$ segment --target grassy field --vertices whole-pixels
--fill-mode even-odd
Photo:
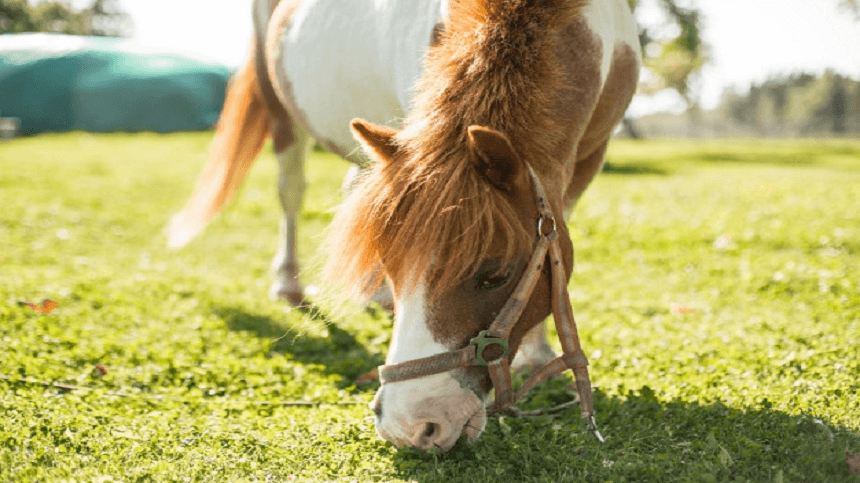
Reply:
[[[356,386],[357,378],[384,361],[392,323],[382,312],[347,306],[337,318],[330,309],[303,312],[266,299],[279,212],[274,191],[275,162],[270,153],[256,165],[238,200],[186,249],[167,251],[162,228],[186,199],[203,164],[211,133],[166,135],[95,135],[74,133],[0,142],[0,482],[93,481],[103,482],[193,481],[648,482],[859,482],[846,465],[846,451],[860,453],[860,142],[667,141],[617,142],[610,148],[609,163],[569,219],[578,261],[570,292],[591,367],[597,414],[608,443],[599,446],[586,432],[578,412],[523,420],[492,416],[481,440],[440,455],[400,450],[376,438],[368,402],[378,385]],[[331,214],[347,164],[330,155],[315,152],[307,169],[309,189],[302,215],[301,250],[306,283],[316,283],[317,247]],[[530,392],[520,407],[532,409],[567,400],[566,381],[557,380]],[[18,303],[52,299],[60,305],[48,314]]]

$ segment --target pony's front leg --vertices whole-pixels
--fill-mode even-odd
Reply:
[[[279,167],[278,188],[279,201],[283,210],[283,217],[280,223],[278,250],[272,262],[272,268],[275,274],[275,279],[270,289],[270,297],[284,299],[295,305],[299,305],[304,301],[303,288],[299,279],[299,267],[297,255],[297,222],[306,185],[303,168],[309,145],[309,137],[300,129],[293,125],[294,135],[293,142],[281,152],[276,153]]]
[[[513,360],[511,365],[512,369],[519,371],[526,369],[536,370],[553,359],[557,357],[557,355],[550,346],[547,339],[546,321],[540,323],[527,332],[523,338],[518,351]]]

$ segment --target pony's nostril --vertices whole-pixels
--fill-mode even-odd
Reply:
[[[445,450],[449,449],[452,444],[450,436],[452,436],[451,431],[438,422],[431,422],[425,421],[417,424],[413,427],[412,436],[409,440],[409,445],[416,448],[427,450],[435,448]]]
[[[382,409],[381,398],[376,398],[371,402],[370,407],[371,409],[377,418],[381,418],[382,414]]]

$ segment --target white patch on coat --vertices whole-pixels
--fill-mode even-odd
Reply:
[[[290,86],[294,104],[315,136],[330,141],[344,152],[351,152],[355,144],[347,126],[354,117],[361,117],[372,122],[397,127],[407,113],[414,86],[424,67],[424,56],[432,37],[433,26],[442,21],[446,0],[303,0],[286,32],[281,33],[281,68]]]
[[[407,445],[427,448],[435,446],[448,449],[456,442],[467,423],[466,434],[471,439],[477,438],[486,423],[484,402],[471,391],[462,387],[448,372],[416,379],[387,384],[380,389],[382,413],[382,418],[376,422],[379,435],[398,446]],[[447,352],[449,348],[435,341],[427,325],[428,312],[424,286],[420,283],[413,292],[396,301],[394,332],[386,364],[394,364]],[[422,441],[422,423],[439,424],[435,440],[431,442]]]
[[[637,56],[641,56],[639,45],[638,30],[627,0],[593,0],[585,10],[585,17],[589,26],[602,41],[603,49],[601,65],[601,75],[602,79],[601,86],[605,85],[610,70],[615,48],[623,43],[632,47]]]

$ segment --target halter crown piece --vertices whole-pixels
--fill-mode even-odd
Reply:
[[[488,409],[488,413],[504,412],[516,415],[531,415],[516,408],[512,405],[534,386],[569,369],[574,373],[582,414],[590,430],[600,442],[605,442],[596,426],[592,397],[592,390],[587,367],[588,361],[581,347],[567,288],[555,219],[548,205],[544,187],[532,168],[528,167],[537,198],[538,213],[537,226],[538,241],[524,273],[514,291],[488,329],[480,332],[466,347],[453,351],[391,365],[382,365],[377,369],[382,385],[437,374],[463,367],[474,366],[487,366],[495,391],[495,401]],[[508,358],[510,332],[520,317],[535,287],[548,256],[551,270],[552,310],[563,352],[560,356],[541,367],[514,393],[512,386],[511,373]],[[485,350],[496,345],[500,350],[491,351],[493,356],[485,359]],[[566,403],[548,411],[537,411],[537,413],[551,412],[572,404]]]

